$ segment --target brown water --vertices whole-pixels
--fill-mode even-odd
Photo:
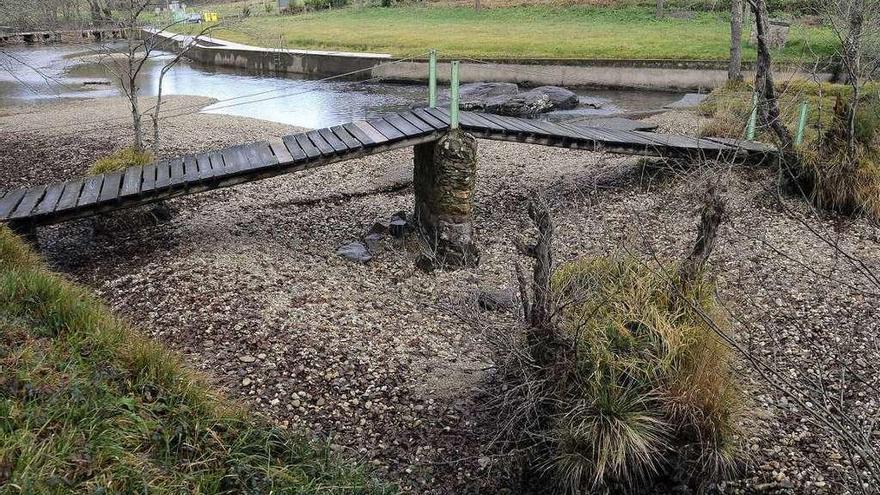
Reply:
[[[427,85],[374,82],[318,81],[292,75],[260,74],[209,67],[182,60],[165,77],[162,94],[207,96],[221,100],[201,111],[251,117],[311,128],[325,127],[407,108],[427,100]],[[7,46],[0,55],[0,108],[25,102],[49,102],[61,98],[105,97],[119,94],[119,86],[105,67],[92,60],[99,47],[61,45]],[[649,91],[609,90],[577,90],[578,94],[608,101],[601,109],[587,109],[549,114],[547,118],[564,120],[583,116],[656,109],[681,97],[680,93]],[[142,95],[156,95],[160,69],[173,57],[168,54],[159,54],[146,63],[139,78]]]

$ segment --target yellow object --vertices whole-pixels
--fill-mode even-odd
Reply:
[[[203,18],[205,22],[217,22],[219,21],[219,17],[218,13],[214,12],[206,12],[204,13],[203,14]]]

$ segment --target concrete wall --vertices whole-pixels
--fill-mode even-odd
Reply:
[[[576,65],[554,64],[540,65],[509,63],[475,63],[461,62],[460,73],[462,82],[494,81],[515,83],[528,86],[553,85],[568,87],[596,87],[673,90],[698,90],[715,88],[727,82],[727,70],[708,63],[683,64],[672,61],[663,63],[654,62],[638,64],[628,60],[613,64],[606,61],[579,61]],[[375,68],[372,74],[391,80],[425,82],[428,72],[427,62],[409,62]],[[781,68],[774,74],[777,80],[812,77],[807,74]],[[449,63],[439,63],[438,68],[438,80],[448,81],[450,70]],[[828,80],[833,75],[826,73],[819,76],[822,80]],[[753,78],[754,74],[746,72],[746,78]]]

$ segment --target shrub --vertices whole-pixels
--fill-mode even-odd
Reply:
[[[126,148],[116,152],[111,155],[100,159],[95,162],[90,169],[90,174],[95,175],[124,170],[132,166],[143,165],[151,163],[154,159],[151,153],[144,151],[138,151],[132,148]]]
[[[104,306],[84,290],[48,271],[40,260],[5,227],[0,227],[0,384],[0,484],[21,493],[303,493],[389,493],[389,489],[370,479],[361,469],[340,463],[329,455],[328,451],[246,412],[242,407],[225,399],[206,385],[205,380],[183,367],[178,358],[112,316]]]
[[[738,451],[736,421],[742,406],[741,394],[732,375],[730,350],[702,317],[701,313],[722,322],[714,300],[712,284],[704,280],[688,285],[685,295],[676,294],[665,275],[678,273],[675,267],[650,268],[635,257],[584,259],[565,265],[553,275],[551,290],[558,301],[577,301],[561,310],[560,332],[564,341],[553,364],[539,371],[525,366],[525,386],[513,389],[530,390],[529,406],[516,405],[512,414],[513,428],[520,428],[530,445],[531,461],[551,477],[557,492],[576,493],[616,488],[626,491],[650,485],[667,476],[695,486],[724,477],[735,468]]]

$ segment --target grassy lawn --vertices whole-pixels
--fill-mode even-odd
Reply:
[[[692,20],[668,18],[656,20],[651,7],[635,5],[615,8],[587,6],[529,6],[489,9],[477,13],[472,8],[441,6],[407,6],[391,8],[348,8],[295,15],[270,15],[258,4],[253,6],[249,17],[237,20],[232,17],[240,14],[241,4],[227,4],[200,10],[217,10],[226,25],[214,33],[217,37],[260,46],[382,52],[400,56],[420,55],[435,47],[443,57],[508,58],[604,58],[724,60],[729,54],[729,28],[727,16],[718,13],[698,12]],[[778,56],[785,59],[799,59],[811,50],[821,56],[831,55],[835,40],[829,30],[793,25],[787,46]],[[754,49],[746,46],[745,59],[755,59]]]
[[[291,494],[389,494],[391,490],[375,482],[362,470],[333,458],[327,450],[253,415],[235,403],[218,395],[198,376],[181,365],[177,357],[112,316],[104,306],[84,290],[48,271],[36,255],[5,227],[0,227],[0,493],[48,494],[75,493],[92,494],[139,493],[162,494],[278,493]]]

